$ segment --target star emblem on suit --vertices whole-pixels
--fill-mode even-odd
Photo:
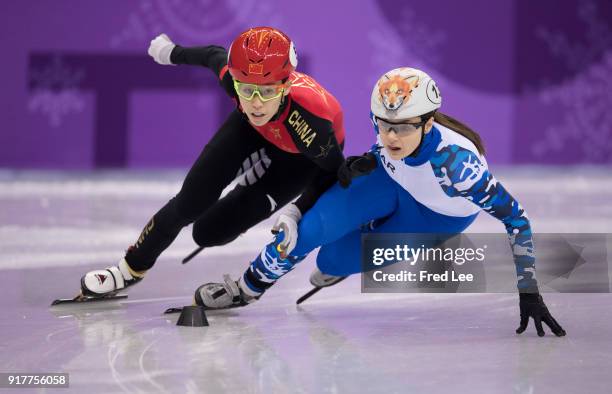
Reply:
[[[273,135],[275,139],[281,139],[281,135],[280,130],[279,128],[271,127],[270,126],[270,131]]]
[[[320,145],[319,147],[321,151],[320,152],[315,158],[322,158],[327,157],[329,153],[334,146],[332,142],[332,137],[329,137],[328,141],[326,145]]]

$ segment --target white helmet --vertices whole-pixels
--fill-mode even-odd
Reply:
[[[414,68],[403,67],[392,70],[386,73],[377,81],[372,92],[371,99],[371,111],[374,116],[385,119],[406,119],[422,115],[433,111],[437,109],[441,106],[441,97],[440,92],[435,82],[429,75],[422,71]]]

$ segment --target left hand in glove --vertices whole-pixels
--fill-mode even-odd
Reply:
[[[540,337],[544,336],[545,334],[542,324],[543,321],[557,337],[565,336],[566,332],[552,316],[543,301],[542,296],[538,293],[520,293],[520,315],[521,319],[519,328],[517,328],[516,333],[519,334],[523,333],[526,329],[528,325],[530,317],[533,318],[537,332]]]
[[[173,65],[170,59],[172,51],[176,46],[166,34],[160,34],[151,41],[148,49],[148,53],[158,64],[165,65]]]
[[[291,251],[296,247],[298,236],[298,224],[302,216],[298,207],[294,204],[289,204],[281,213],[272,229],[272,233],[276,234],[283,230],[284,236],[279,246],[282,248],[282,255],[285,256],[291,253]]]
[[[377,168],[377,161],[376,157],[373,153],[369,152],[360,156],[349,156],[339,168],[337,174],[338,180],[341,187],[346,188],[351,184],[353,178],[369,174]]]

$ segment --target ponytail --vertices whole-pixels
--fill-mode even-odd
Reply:
[[[434,121],[437,123],[454,131],[470,140],[476,147],[479,153],[484,156],[485,152],[485,148],[480,135],[464,124],[456,119],[450,116],[437,111],[434,114]]]

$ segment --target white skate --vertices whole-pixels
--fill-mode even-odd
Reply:
[[[245,306],[258,300],[262,293],[258,293],[248,288],[241,277],[238,281],[232,280],[229,275],[223,275],[224,283],[208,283],[201,286],[196,290],[194,297],[196,305],[203,306],[207,309],[224,309]]]
[[[316,269],[311,273],[310,278],[310,282],[313,286],[323,288],[321,287],[326,287],[331,286],[339,282],[346,277],[340,276],[335,276],[322,273],[318,268],[314,268]]]
[[[125,259],[122,259],[117,266],[112,266],[102,270],[97,270],[91,271],[84,275],[81,280],[81,291],[83,296],[96,297],[101,297],[113,295],[139,282],[143,278],[143,273],[136,272],[130,268]]]
[[[310,282],[314,287],[309,291],[299,298],[296,302],[297,305],[301,304],[322,289],[322,288],[327,287],[334,285],[347,278],[347,276],[337,276],[325,274],[321,272],[318,268],[314,268],[316,269],[311,273],[310,278]]]

